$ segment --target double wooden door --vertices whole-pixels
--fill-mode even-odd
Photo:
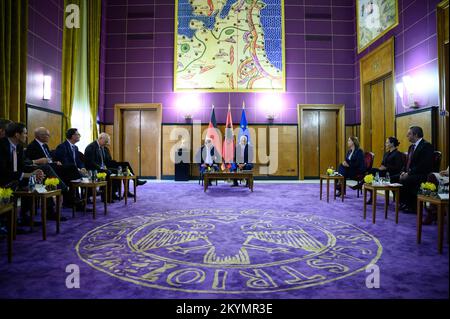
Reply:
[[[160,137],[161,121],[159,112],[157,108],[139,109],[129,109],[125,108],[120,112],[121,118],[121,146],[119,152],[121,152],[120,157],[123,161],[128,161],[133,168],[136,175],[147,178],[160,178]]]
[[[302,134],[303,152],[304,178],[318,178],[319,175],[325,173],[327,168],[331,166],[336,168],[338,161],[338,111],[334,110],[307,110],[303,110]]]
[[[373,167],[380,167],[385,150],[385,142],[388,137],[394,135],[394,117],[393,94],[393,87],[392,76],[390,76],[370,84],[370,137],[364,151],[370,151],[374,153],[375,157]],[[401,134],[407,134],[402,132],[401,132]]]

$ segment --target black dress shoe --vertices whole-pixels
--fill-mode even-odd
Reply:
[[[56,221],[57,217],[57,215],[55,214],[51,214],[53,215],[49,215],[47,218],[47,220],[49,220]],[[60,216],[60,220],[61,222],[69,220],[66,217],[62,216]]]
[[[366,203],[367,205],[371,205],[372,203],[372,198],[370,198]]]
[[[338,190],[336,192],[336,197],[341,197],[341,192],[342,191]]]
[[[128,197],[134,198],[134,194],[130,192],[128,192],[127,194],[127,198]]]
[[[137,186],[141,186],[147,183],[147,181],[143,180],[139,180],[138,178],[137,182]]]
[[[118,195],[114,194],[112,196],[112,200],[120,200],[120,197]]]

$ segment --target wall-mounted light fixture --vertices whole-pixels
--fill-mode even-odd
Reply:
[[[192,120],[193,114],[199,107],[200,105],[200,98],[198,94],[192,93],[188,93],[184,94],[179,94],[177,97],[176,106],[178,110],[182,115],[184,118],[186,122],[190,122]]]
[[[264,95],[262,99],[261,99],[259,103],[262,110],[265,114],[266,118],[269,122],[273,122],[275,119],[279,117],[282,105],[282,101],[279,94],[270,94],[268,95]]]
[[[43,100],[50,100],[51,98],[51,83],[52,79],[51,76],[45,75],[43,77]]]

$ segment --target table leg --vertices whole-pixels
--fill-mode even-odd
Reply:
[[[15,215],[14,208],[10,210],[8,214],[9,218],[8,216],[8,262],[11,263],[12,261],[12,245],[14,234],[13,236],[14,228],[14,221]]]
[[[372,216],[373,214],[372,218],[373,224],[375,224],[376,218],[376,206],[377,196],[377,192],[375,188],[372,192],[373,199],[372,206]]]
[[[133,182],[134,188],[134,202],[138,201],[137,200],[137,191],[136,193],[137,187],[137,178],[135,178]]]
[[[416,221],[417,227],[417,243],[421,243],[422,222],[423,208],[422,202],[419,198],[417,201],[417,223]]]
[[[60,232],[60,227],[61,209],[61,195],[57,195],[56,197],[57,207],[57,212],[56,229],[56,233],[59,234]]]
[[[440,254],[442,254],[443,246],[443,234],[444,230],[443,215],[442,205],[440,204],[437,205],[438,223],[438,250]]]
[[[113,180],[110,180],[107,185],[108,185],[108,192],[109,196],[108,196],[109,198],[108,199],[111,204],[112,200],[112,188]]]
[[[385,219],[387,219],[388,215],[388,211],[387,213],[388,209],[389,197],[389,190],[385,190],[385,203],[384,207],[385,211]]]
[[[93,200],[93,219],[97,218],[96,217],[96,202],[97,188],[95,187],[92,188]]]
[[[320,200],[322,200],[322,192],[323,180],[324,179],[320,178]]]
[[[344,199],[345,191],[343,191],[341,191],[341,200],[343,203]],[[346,186],[345,179],[343,179],[343,184],[342,182],[344,189],[345,190],[346,188]]]
[[[395,197],[395,206],[396,220],[396,224],[398,224],[399,214],[399,191],[397,188],[393,193]]]
[[[104,201],[104,215],[107,215],[107,203],[108,199],[107,196],[108,198],[107,193],[107,185],[105,185],[104,187],[103,185],[104,193],[105,193],[104,196],[105,196]]]
[[[86,214],[87,205],[88,195],[88,188],[85,188],[84,191],[85,191],[84,206],[84,214]]]
[[[34,222],[34,217],[36,214],[36,199],[34,195],[31,198],[32,203],[31,207],[30,216],[31,216],[30,221],[30,232],[34,231],[33,230]]]
[[[17,225],[18,211],[17,202],[18,198],[15,197],[14,200],[14,217],[13,215],[14,220],[13,237],[14,240],[16,240],[17,229]]]
[[[72,186],[71,186],[72,202],[73,200],[72,207],[72,218],[75,218],[75,206],[76,192],[76,188]]]
[[[126,179],[123,181],[124,185],[124,191],[125,205],[127,205],[128,191],[129,181],[130,180]]]
[[[366,214],[367,198],[367,190],[363,185],[363,200],[364,198],[363,203],[363,217],[365,221],[366,218]]]
[[[337,181],[338,180],[334,179],[334,194],[333,195],[335,201],[336,199],[336,187]]]
[[[204,188],[204,192],[206,192],[208,185],[208,177],[204,175],[204,182],[203,180]]]
[[[254,181],[253,177],[251,177],[251,192],[253,192],[253,185]]]
[[[327,179],[327,203],[329,203],[329,179]]]
[[[42,207],[41,212],[42,228],[43,236],[43,240],[46,240],[46,217],[47,205],[46,200],[43,196],[41,202]]]

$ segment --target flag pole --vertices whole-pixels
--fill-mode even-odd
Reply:
[[[245,101],[243,101],[242,106],[243,109],[245,109]]]

